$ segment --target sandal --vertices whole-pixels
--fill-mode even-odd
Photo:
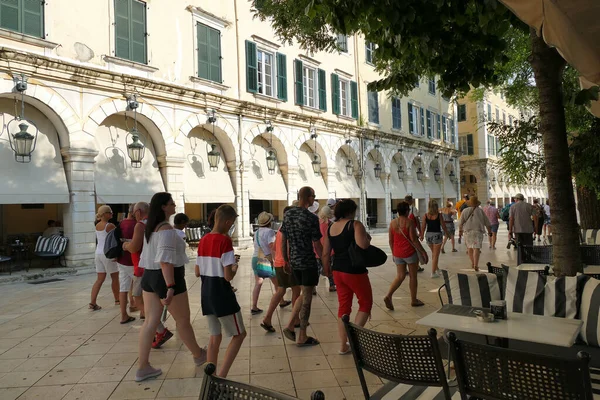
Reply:
[[[391,299],[386,297],[384,297],[384,301],[386,308],[387,308],[392,311],[394,310],[394,307]]]
[[[297,343],[297,346],[300,347],[305,347],[318,345],[321,343],[316,339],[314,338],[309,336],[305,342],[303,343]]]
[[[267,324],[263,322],[259,325],[268,332],[273,333],[277,332],[276,331],[275,328],[271,325]]]
[[[284,308],[290,305],[291,303],[291,301],[284,301],[279,304],[280,309],[281,308]]]
[[[251,313],[252,315],[256,315],[261,313],[264,311],[261,309],[257,308],[255,309],[251,309]]]
[[[445,251],[442,247],[441,252],[443,254],[445,254]]]
[[[458,250],[457,249],[453,249],[452,252],[458,252]]]
[[[417,307],[424,306],[424,303],[421,301],[417,299],[416,302],[412,303],[411,304],[412,307]]]
[[[120,324],[127,324],[127,323],[135,321],[136,318],[131,316],[129,316],[127,320],[123,321],[120,321]]]
[[[102,307],[96,304],[89,303],[89,307],[88,308],[93,311],[97,311],[102,309]]]
[[[116,300],[115,303],[116,306],[119,306],[120,305],[120,301],[118,300]]]
[[[292,331],[287,328],[286,327],[283,331],[284,336],[288,339],[294,342],[296,341],[296,336],[295,332]]]

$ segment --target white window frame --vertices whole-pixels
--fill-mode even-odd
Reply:
[[[351,96],[350,81],[346,79],[339,77],[339,93],[340,103],[339,105],[340,115],[350,117],[352,116],[351,103]],[[344,95],[343,84],[347,85],[346,86],[345,93]],[[344,101],[346,105],[346,109],[344,112]]]
[[[272,52],[261,47],[257,47],[256,56],[257,61],[258,83],[258,93],[265,96],[276,98],[277,96],[277,89],[276,85],[277,81],[276,58],[276,53]],[[271,58],[271,79],[270,77],[271,94],[266,93],[267,74],[266,73],[264,57],[265,55],[269,55]],[[262,53],[263,60],[260,62],[260,53]],[[260,64],[262,64],[262,72]],[[262,90],[264,86],[265,90]]]
[[[304,106],[315,109],[319,109],[319,103],[318,80],[318,70],[310,66],[303,65],[303,77],[303,86]],[[309,71],[313,72],[313,82],[312,86],[313,92],[313,104],[311,105],[309,101],[310,100],[309,93]]]
[[[459,136],[458,141],[459,146],[459,150],[465,155],[468,155],[468,145],[467,136],[465,135],[463,136]]]
[[[428,79],[428,93],[431,95],[435,95],[436,93],[436,84],[435,79]],[[430,89],[434,88],[433,89],[433,90]]]
[[[423,134],[420,130],[420,109],[421,105],[414,102],[409,102],[412,104],[413,112],[413,122],[414,132],[410,134],[412,134],[416,136],[419,136]]]
[[[187,9],[192,13],[193,28],[194,64],[194,74],[191,78],[194,80],[197,78],[199,73],[198,68],[198,47],[196,30],[198,22],[199,23],[219,31],[220,33],[221,57],[221,81],[225,82],[224,76],[223,51],[223,41],[224,33],[231,24],[229,21],[217,17],[205,11],[199,7],[191,7]],[[219,86],[225,89],[225,86],[219,83],[211,81],[205,81],[209,85]],[[151,34],[147,38],[148,48],[150,48],[150,44]],[[146,8],[149,9],[149,3]]]
[[[337,34],[336,39],[336,44],[337,44],[339,48],[338,51],[341,53],[348,54],[349,52],[349,36],[347,35],[341,34]],[[345,49],[344,49],[340,46],[341,38],[344,37],[345,39]]]
[[[374,52],[376,48],[374,43],[372,42],[367,41],[365,44],[365,62],[370,65],[374,65]],[[367,54],[369,54],[370,52],[370,60],[368,59]]]

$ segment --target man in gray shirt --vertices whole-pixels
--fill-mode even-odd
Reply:
[[[532,205],[524,201],[524,196],[520,192],[515,196],[516,202],[510,207],[509,214],[509,239],[514,232],[516,238],[517,244],[531,246],[533,246],[533,226],[532,217],[536,213]]]

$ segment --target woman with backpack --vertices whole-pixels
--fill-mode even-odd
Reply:
[[[109,222],[113,215],[112,209],[107,205],[103,205],[98,208],[96,218],[99,222],[95,225],[95,230],[97,241],[97,245],[95,255],[95,267],[97,274],[97,279],[92,288],[91,295],[91,301],[89,304],[89,309],[95,311],[102,309],[97,303],[97,297],[107,274],[110,274],[112,282],[111,286],[115,300],[115,305],[119,305],[119,276],[118,267],[116,261],[107,258],[104,253],[104,247],[108,233],[115,229],[115,225]]]

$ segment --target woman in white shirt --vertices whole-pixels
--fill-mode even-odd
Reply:
[[[471,196],[467,203],[468,208],[464,209],[461,213],[459,225],[459,233],[462,237],[464,231],[465,242],[468,254],[472,264],[472,268],[476,271],[479,271],[478,265],[483,239],[483,235],[486,229],[490,237],[492,233],[490,221],[484,212],[479,206],[481,204],[478,200],[477,196]]]
[[[175,212],[176,206],[170,193],[161,192],[156,194],[152,197],[144,237],[144,244],[139,265],[145,269],[141,284],[143,291],[143,296],[146,320],[140,331],[139,340],[139,366],[134,379],[138,382],[162,374],[161,370],[151,366],[149,362],[149,356],[151,345],[163,311],[163,306],[168,306],[169,312],[176,321],[177,331],[182,341],[192,353],[197,367],[206,362],[206,350],[199,347],[190,320],[190,311],[186,283],[184,276],[185,264],[189,261],[186,255],[185,242],[181,239],[168,221]]]
[[[97,241],[97,245],[95,253],[95,267],[97,274],[97,279],[92,288],[91,295],[91,301],[88,306],[91,310],[96,311],[102,308],[97,303],[97,298],[102,285],[108,273],[112,281],[111,286],[115,300],[115,305],[119,305],[119,274],[116,261],[107,258],[104,253],[104,247],[108,233],[116,228],[115,225],[109,222],[113,215],[112,209],[107,205],[103,205],[98,208],[96,219],[100,221],[95,225],[95,230]]]

